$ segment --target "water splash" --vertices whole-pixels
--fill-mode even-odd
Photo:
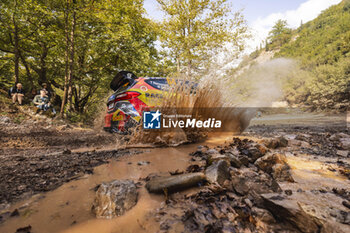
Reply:
[[[210,118],[220,119],[222,123],[222,128],[235,134],[241,133],[249,124],[250,120],[254,114],[246,109],[236,107],[237,104],[225,100],[224,95],[226,95],[225,91],[226,89],[221,86],[225,84],[214,79],[204,79],[197,82],[198,86],[194,91],[190,85],[182,85],[182,83],[172,86],[163,99],[158,109],[165,115],[190,115],[192,119],[203,120]],[[167,129],[166,131],[148,130],[143,130],[142,126],[138,126],[133,132],[131,139],[131,143],[151,143],[166,146],[176,146],[180,144],[191,142],[197,142],[207,138],[212,129],[205,128],[177,128]],[[186,77],[181,80],[189,81]]]

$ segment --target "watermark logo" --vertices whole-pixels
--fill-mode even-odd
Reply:
[[[143,128],[146,129],[160,129],[161,127],[161,114],[158,109],[155,113],[155,111],[145,112],[143,112]]]
[[[143,112],[143,129],[153,129],[182,128],[205,128],[220,129],[222,125],[221,120],[216,120],[215,118],[199,119],[194,118],[190,115],[182,115],[178,114],[170,115],[160,113],[158,109],[157,111],[147,111]]]

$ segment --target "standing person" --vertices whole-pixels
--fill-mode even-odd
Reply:
[[[11,92],[11,96],[13,104],[15,104],[17,100],[20,106],[21,105],[22,105],[23,100],[25,92],[24,91],[22,87],[22,84],[21,83],[17,83],[15,87],[13,88],[12,88]]]

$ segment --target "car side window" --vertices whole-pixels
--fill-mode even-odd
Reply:
[[[161,90],[167,90],[169,87],[168,81],[164,78],[153,78],[145,80],[146,83],[155,88]]]

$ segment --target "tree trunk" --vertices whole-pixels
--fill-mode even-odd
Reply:
[[[76,18],[76,12],[74,8],[74,4],[76,3],[76,0],[73,0],[73,11],[72,22],[70,38],[70,59],[68,85],[68,95],[69,111],[72,111],[72,88],[74,73],[74,56],[75,52],[74,45],[75,34]]]
[[[180,63],[178,55],[176,58],[177,68],[177,73],[180,74]]]
[[[18,26],[15,17],[15,15],[17,11],[17,0],[15,2],[15,12],[12,17],[13,22],[14,26],[14,32],[13,30],[14,36],[14,53],[15,59],[14,57],[15,69],[15,83],[18,83],[19,81],[19,58],[20,60],[19,51],[19,43],[18,30]]]
[[[46,62],[46,58],[48,54],[48,49],[45,43],[44,42],[41,46],[42,48],[42,53],[40,57],[40,61],[41,65],[40,65],[41,67],[39,73],[39,84],[42,85],[42,83],[47,83],[47,71]]]
[[[19,51],[19,55],[24,66],[26,70],[27,78],[29,79],[31,87],[32,89],[34,86],[33,77],[31,75],[30,69],[28,64],[25,58],[21,52],[22,51]]]
[[[61,107],[60,112],[60,116],[63,117],[64,113],[65,106],[67,101],[68,90],[68,86],[69,80],[68,82],[69,76],[69,51],[70,47],[69,36],[69,27],[68,23],[69,13],[69,0],[66,1],[65,20],[65,28],[66,40],[65,59],[65,75],[64,92]]]

